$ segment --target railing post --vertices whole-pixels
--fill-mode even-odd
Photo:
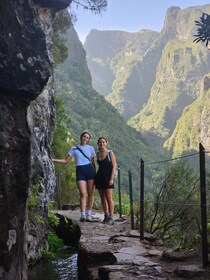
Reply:
[[[132,176],[130,171],[128,172],[129,174],[129,189],[130,199],[130,203],[131,219],[131,229],[134,230],[134,216],[133,203],[133,199],[132,184]]]
[[[119,202],[119,217],[121,220],[122,216],[122,212],[121,197],[121,186],[120,171],[120,166],[118,166],[118,188]]]
[[[201,214],[201,225],[202,249],[203,267],[206,267],[208,263],[208,247],[207,228],[207,221],[206,202],[206,183],[205,164],[205,152],[204,148],[200,142],[199,144],[199,148],[200,166],[200,194]]]
[[[144,162],[141,158],[140,165],[141,165],[140,172],[140,240],[143,240],[144,238]]]

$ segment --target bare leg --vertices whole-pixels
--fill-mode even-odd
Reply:
[[[94,199],[94,180],[88,180],[87,183],[87,189],[88,199],[87,206],[88,210],[92,210]]]
[[[104,213],[108,213],[108,206],[105,194],[105,190],[101,189],[98,189],[100,195],[101,201],[101,202],[103,209]]]
[[[107,202],[108,206],[108,209],[109,215],[113,216],[114,212],[114,203],[112,198],[113,190],[114,189],[108,189],[106,190],[105,191],[105,198]]]
[[[87,192],[86,181],[79,180],[81,181],[77,181],[77,185],[79,190],[80,196],[80,206],[81,212],[85,212],[86,208],[86,198]]]

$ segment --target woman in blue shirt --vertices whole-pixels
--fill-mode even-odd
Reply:
[[[94,148],[88,144],[90,140],[91,136],[88,132],[83,132],[80,137],[80,144],[72,147],[68,153],[67,157],[64,159],[53,159],[52,161],[56,163],[67,164],[74,156],[76,167],[76,182],[79,190],[80,196],[80,204],[81,214],[80,221],[82,222],[87,221],[91,221],[91,216],[94,198],[94,180],[96,171],[95,166],[95,160],[96,154]],[[87,206],[87,213],[86,210],[86,195],[88,195]]]

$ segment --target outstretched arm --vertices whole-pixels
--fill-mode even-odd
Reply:
[[[64,164],[69,164],[67,163],[71,160],[72,156],[71,158],[69,155],[64,159],[53,159],[51,160],[55,163]]]

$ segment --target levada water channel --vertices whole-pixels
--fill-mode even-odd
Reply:
[[[29,280],[79,280],[78,276],[77,261],[78,255],[76,247],[72,246],[65,246],[59,253],[59,257],[57,260],[51,261],[46,262],[42,261],[39,262],[31,268],[29,268]]]

